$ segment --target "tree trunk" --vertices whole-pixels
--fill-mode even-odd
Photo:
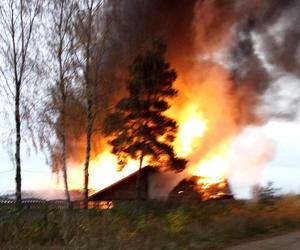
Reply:
[[[20,208],[22,206],[21,187],[21,161],[20,157],[21,131],[20,108],[20,83],[16,83],[16,88],[15,107],[15,115],[16,135],[16,148],[15,155],[16,171],[16,175],[15,179],[16,183],[16,196],[17,204]]]
[[[88,195],[89,175],[89,167],[90,157],[91,145],[92,125],[92,100],[88,100],[87,107],[87,116],[86,139],[86,152],[84,170],[84,208],[87,209],[88,207]]]
[[[71,202],[69,190],[68,183],[67,167],[66,162],[66,150],[65,143],[63,143],[63,150],[62,154],[63,166],[63,173],[64,183],[65,191],[65,195],[67,202],[69,210],[70,209],[72,208],[72,204]]]
[[[92,41],[92,35],[93,13],[93,7],[94,1],[93,1],[89,4],[88,2],[88,16],[87,39],[85,55],[86,56],[85,61],[86,59],[85,72],[85,85],[87,105],[86,130],[86,151],[84,169],[84,209],[88,209],[88,197],[89,175],[89,168],[90,156],[91,146],[92,124],[92,102],[93,104],[92,95],[90,77],[90,49]]]
[[[66,144],[65,125],[65,99],[63,102],[63,110],[62,114],[63,118],[62,133],[62,164],[64,183],[65,191],[65,195],[67,202],[69,210],[70,209],[72,208],[72,204],[71,202],[69,190],[68,183],[67,165],[66,158]]]
[[[136,185],[136,200],[140,200],[141,198],[140,191],[140,187],[141,177],[142,167],[144,155],[143,155],[140,157],[139,168],[137,172]]]

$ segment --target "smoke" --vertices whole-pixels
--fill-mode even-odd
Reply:
[[[280,92],[283,86],[277,87],[271,99],[269,89],[273,87],[275,83],[288,76],[289,78],[299,79],[299,62],[300,64],[299,49],[300,29],[297,24],[300,20],[300,16],[297,10],[300,6],[300,2],[292,0],[284,1],[268,1],[257,1],[254,3],[247,1],[239,6],[240,16],[236,25],[237,41],[236,45],[232,50],[233,72],[233,76],[236,86],[249,86],[250,91],[249,95],[253,96],[253,105],[250,106],[253,115],[257,115],[257,104],[261,104],[262,100],[268,107],[268,111],[263,114],[265,119],[276,116],[282,118],[293,118],[297,113],[297,108],[299,100],[299,95],[296,101],[293,96],[292,106],[277,111],[278,101],[276,97],[276,93]],[[289,91],[292,93],[299,90],[299,86]],[[265,94],[268,90],[268,98],[266,103]],[[288,96],[283,102],[290,102]]]
[[[252,190],[248,189],[260,183],[262,179],[262,171],[266,164],[268,162],[273,159],[276,151],[274,141],[273,141],[267,137],[262,128],[253,126],[249,126],[243,130],[243,132],[234,139],[229,148],[227,163],[228,165],[228,175],[233,186],[233,190],[238,190],[238,195],[247,195]]]
[[[183,179],[188,175],[184,172],[175,174],[174,172],[164,172],[162,173],[155,173],[150,175],[149,178],[149,198],[152,200],[165,200],[167,199],[169,194],[176,185]]]

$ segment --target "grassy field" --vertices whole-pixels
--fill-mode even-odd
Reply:
[[[155,203],[141,204],[137,205],[135,202],[117,205],[114,209],[101,211],[97,210],[81,211],[83,210],[61,211],[46,206],[43,210],[26,210],[22,211],[11,209],[0,209],[0,249],[138,249],[220,249],[238,242],[250,240],[254,238],[300,229],[300,199],[296,196],[286,196],[274,202],[265,204],[252,204],[235,201],[216,201],[193,204],[170,205]]]

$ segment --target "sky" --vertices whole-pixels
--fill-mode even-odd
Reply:
[[[239,166],[235,166],[229,174],[229,180],[234,193],[237,198],[250,198],[250,191],[252,186],[257,183],[265,185],[270,181],[274,182],[275,187],[280,188],[280,192],[287,193],[291,192],[300,193],[300,122],[272,121],[261,127],[255,127],[247,130],[251,131],[250,136],[251,142],[243,139],[243,143],[247,143],[244,153],[252,157],[253,152],[258,151],[259,147],[262,142],[261,137],[270,142],[274,148],[274,153],[271,158],[273,159],[258,166],[253,167],[245,162]],[[22,157],[22,182],[23,190],[38,190],[49,189],[55,185],[57,178],[51,172],[50,167],[46,164],[45,159],[43,154],[32,151],[29,156],[23,146]],[[0,152],[0,160],[2,164],[0,166],[0,191],[2,194],[14,190],[15,186],[14,177],[15,175],[12,164],[5,149],[2,144]],[[252,139],[258,136],[258,139]],[[4,171],[11,170],[7,172]]]
[[[266,183],[267,181],[274,180],[275,184],[286,192],[300,192],[300,127],[300,123],[286,122],[277,123],[275,122],[271,122],[266,126],[265,130],[269,137],[273,139],[276,144],[276,154],[275,158],[272,162],[268,164],[268,167],[263,169],[263,182]],[[269,176],[271,177],[269,180]]]

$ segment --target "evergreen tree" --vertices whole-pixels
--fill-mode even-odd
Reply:
[[[151,49],[144,54],[137,57],[129,68],[129,78],[126,84],[129,96],[121,100],[116,106],[115,112],[108,115],[105,121],[104,128],[104,135],[110,137],[109,143],[112,147],[112,153],[118,156],[119,165],[121,169],[125,166],[129,159],[139,160],[139,169],[136,183],[137,199],[139,199],[140,174],[145,158],[149,166],[158,167],[162,170],[172,169],[176,171],[181,171],[185,168],[187,161],[176,156],[172,144],[175,139],[178,127],[176,121],[163,114],[170,108],[167,99],[174,98],[177,94],[177,90],[173,88],[173,84],[176,79],[177,75],[174,69],[171,69],[169,64],[165,61],[166,45],[160,40],[155,40]]]

